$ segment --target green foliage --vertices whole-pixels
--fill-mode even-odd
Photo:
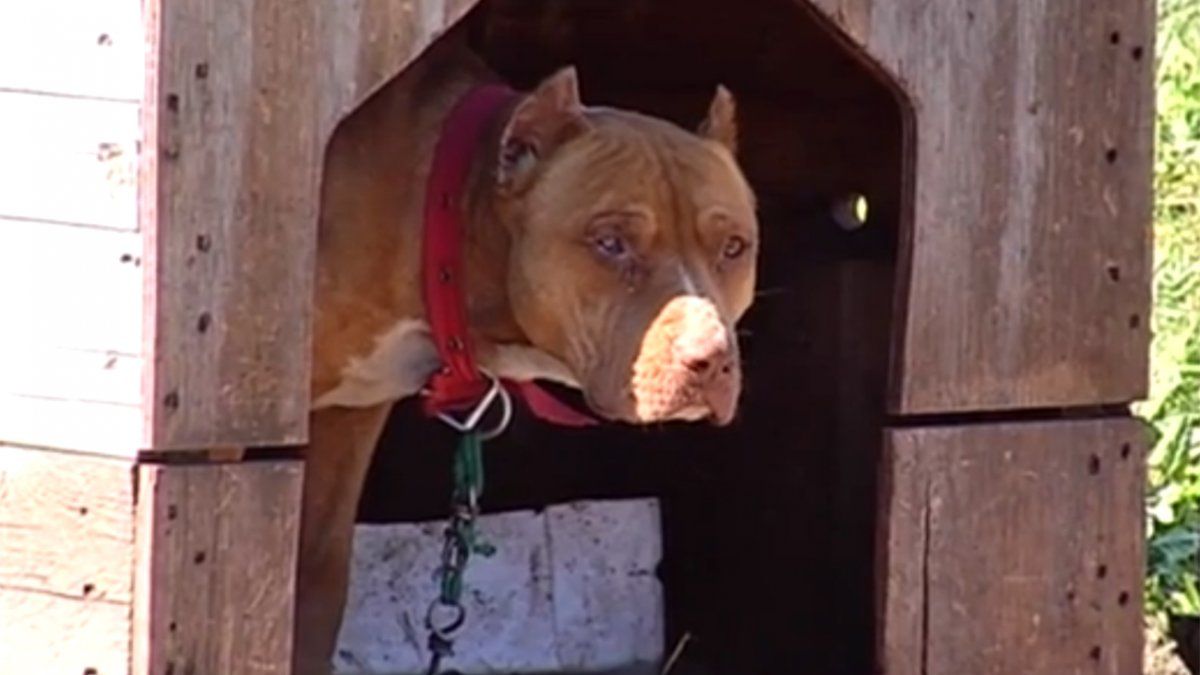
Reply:
[[[1154,426],[1154,442],[1149,459],[1148,510],[1148,561],[1146,599],[1149,612],[1200,615],[1200,582],[1198,578],[1200,539],[1200,0],[1160,0],[1156,66],[1158,119],[1156,124],[1154,328],[1151,398],[1137,411]]]

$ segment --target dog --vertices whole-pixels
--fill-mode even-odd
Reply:
[[[567,66],[505,105],[472,151],[469,175],[458,206],[464,226],[465,301],[472,349],[482,369],[504,379],[553,381],[578,389],[590,410],[602,419],[634,424],[682,420],[728,425],[734,417],[742,384],[734,326],[752,303],[759,241],[754,193],[735,160],[737,131],[734,97],[719,86],[705,118],[694,133],[663,120],[623,110],[583,106],[574,69]],[[298,572],[294,672],[303,675],[328,674],[345,603],[356,509],[371,456],[394,402],[420,393],[430,375],[440,367],[421,295],[423,212],[432,159],[446,117],[468,90],[499,79],[462,45],[438,43],[403,76],[368,100],[333,136],[326,155],[318,240],[310,442],[307,448]]]

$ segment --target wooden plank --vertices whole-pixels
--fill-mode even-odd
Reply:
[[[9,446],[0,446],[0,528],[4,555],[0,557],[0,588],[127,605],[131,599],[133,524],[133,474],[130,462]]]
[[[150,265],[147,352],[154,354],[153,370],[147,376],[148,445],[157,448],[302,442],[307,412],[307,367],[319,152],[312,104],[316,83],[310,75],[318,59],[312,37],[314,16],[289,2],[191,0],[161,4],[159,32],[150,39],[159,60],[156,100],[148,102],[149,136],[157,163],[156,185],[145,187],[157,216],[147,241],[146,262]]]
[[[160,2],[147,4],[150,49],[159,66],[150,83],[144,119],[146,160],[143,164],[141,218],[149,231],[146,244],[148,349],[154,369],[147,376],[148,447],[159,449],[301,443],[306,439],[309,383],[309,339],[319,173],[324,145],[337,121],[366,95],[396,73],[474,1],[445,3],[440,0],[297,4],[288,0]]]
[[[5,320],[5,329],[0,332],[0,441],[128,456],[135,452],[142,441],[141,389],[141,295],[142,273],[137,255],[141,245],[138,233],[110,231],[0,218],[0,287],[14,290],[0,294],[0,314]]]
[[[167,673],[217,673],[237,675],[290,672],[294,585],[303,465],[294,459],[230,464],[178,465],[141,464],[138,475],[136,598],[134,610],[134,673],[144,675]]]
[[[1140,423],[1130,418],[897,429],[888,432],[883,467],[884,484],[881,539],[880,659],[883,670],[891,675],[941,675],[1022,673],[1027,675],[1124,674],[1139,672],[1142,655],[1141,594],[1144,549],[1142,504],[1144,436]]]
[[[0,445],[0,627],[0,654],[4,654],[4,672],[118,674],[127,672],[133,571],[133,469],[129,462]]]
[[[8,155],[0,169],[0,261],[0,287],[15,291],[0,294],[0,315],[6,319],[0,343],[0,439],[27,444],[128,455],[141,441],[140,393],[142,300],[141,237],[136,230],[136,145],[138,137],[138,106],[130,103],[62,98],[0,92],[0,145]]]
[[[122,457],[133,457],[139,449],[143,430],[143,418],[140,406],[122,404],[34,397],[0,392],[0,440],[9,443],[87,452]]]
[[[128,673],[129,652],[130,608],[123,605],[83,601],[27,592],[0,590],[0,622],[5,628],[0,634],[0,654],[4,655],[3,672],[16,674],[33,673],[52,673],[100,675],[124,675]]]
[[[4,331],[0,333],[0,344],[5,349],[56,347],[134,355],[141,354],[142,270],[139,263],[140,237],[135,233],[107,231],[13,220],[0,218],[0,287],[10,290],[0,295],[0,315],[4,320]]]
[[[135,102],[87,100],[0,91],[0,146],[5,154],[5,161],[0,164],[0,217],[66,223],[125,230],[137,230],[137,152],[139,136],[139,105]]]
[[[320,126],[322,137],[327,138],[337,124],[367,98],[416,59],[422,51],[462,19],[479,0],[390,0],[378,1],[352,0],[348,2],[328,3],[320,8],[324,60],[321,64],[323,82],[320,94]]]
[[[906,271],[900,300],[904,323],[895,362],[891,407],[902,413],[1061,406],[1134,400],[1145,395],[1147,378],[1153,95],[1153,3],[1149,0],[1086,0],[1017,2],[965,0],[931,3],[922,1],[816,0],[816,5],[866,51],[906,93],[912,113],[909,140],[910,229],[902,256]]]
[[[142,366],[141,358],[107,351],[78,350],[31,345],[26,348],[12,350],[0,349],[0,388],[8,393],[39,398],[101,403],[115,403],[139,407]]]
[[[144,62],[140,3],[127,0],[40,0],[36,2],[7,2],[0,5],[0,89],[58,93],[71,95],[135,101],[140,100],[143,86]]]

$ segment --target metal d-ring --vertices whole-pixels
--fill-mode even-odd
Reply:
[[[473,432],[493,403],[498,399],[501,405],[501,419],[493,428],[485,431],[479,431],[481,440],[490,440],[497,437],[505,431],[510,423],[513,415],[513,407],[511,397],[496,376],[485,372],[484,374],[491,382],[489,389],[465,419],[461,420],[448,413],[438,413],[438,417],[445,423],[461,433]]]

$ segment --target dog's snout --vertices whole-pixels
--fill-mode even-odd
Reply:
[[[639,420],[659,420],[676,419],[697,420],[707,418],[718,424],[728,424],[733,417],[740,388],[740,370],[738,353],[732,330],[712,300],[693,296],[681,296],[672,299],[661,309],[645,335],[633,368],[632,391]]]
[[[726,332],[723,327],[715,327],[696,335],[681,335],[675,346],[676,354],[680,364],[699,380],[706,381],[718,376],[731,373],[734,365]]]

